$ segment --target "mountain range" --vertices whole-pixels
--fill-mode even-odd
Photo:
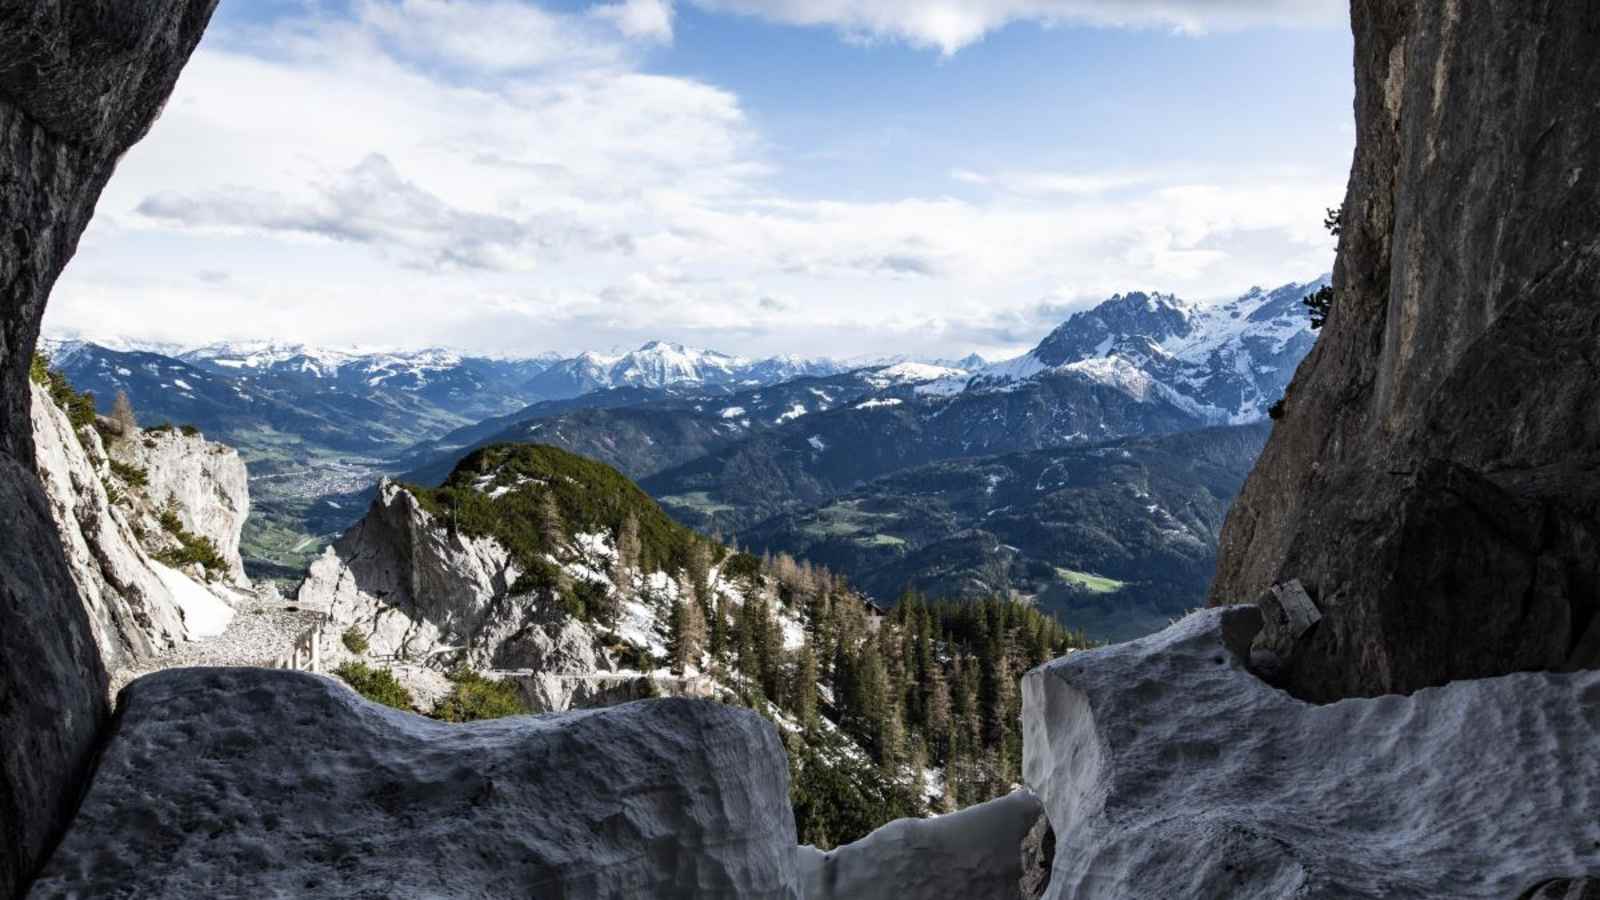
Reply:
[[[257,574],[291,577],[367,506],[378,477],[391,474],[421,485],[439,484],[473,449],[496,443],[544,443],[602,461],[641,483],[677,520],[739,539],[753,547],[824,556],[882,600],[908,584],[940,593],[973,594],[988,589],[980,574],[1003,564],[1016,591],[1082,610],[1083,595],[1041,577],[1041,563],[1125,585],[1096,602],[1143,606],[1143,622],[1164,614],[1169,604],[1145,602],[1162,589],[1188,603],[1199,571],[1209,565],[1231,480],[1253,461],[1258,441],[1223,441],[1233,454],[1203,476],[1216,490],[1190,514],[1202,550],[1165,569],[1176,581],[1118,579],[1108,561],[1063,561],[1060,541],[1043,551],[1006,537],[1009,556],[962,551],[921,580],[907,577],[916,558],[954,548],[936,533],[942,523],[970,536],[992,533],[954,513],[923,517],[914,486],[920,479],[1045,464],[1027,455],[1077,448],[1087,452],[1123,441],[1262,421],[1316,338],[1299,300],[1327,282],[1323,279],[1249,291],[1223,304],[1195,304],[1165,293],[1125,292],[1068,318],[1028,352],[1010,360],[920,360],[900,355],[847,362],[789,357],[754,359],[654,340],[631,352],[493,359],[437,349],[404,352],[343,350],[261,342],[182,347],[79,341],[51,341],[46,350],[74,384],[105,397],[126,390],[142,422],[187,422],[239,447],[250,465],[256,510],[244,547]],[[897,519],[868,534],[832,534],[844,504],[895,506]],[[1109,615],[1106,629],[1129,628],[1130,619]],[[1201,474],[1186,470],[1172,477],[1191,486]],[[1120,534],[1144,527],[1124,516]]]

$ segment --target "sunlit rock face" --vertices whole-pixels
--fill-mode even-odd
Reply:
[[[753,712],[706,701],[653,700],[596,710],[451,725],[372,704],[332,679],[304,673],[257,669],[181,669],[140,678],[122,693],[122,709],[79,815],[29,896],[157,896],[165,898],[294,897],[796,898],[795,833],[784,753],[775,728]]]
[[[1531,4],[1514,0],[1427,3],[1357,0],[1351,6],[1355,38],[1356,148],[1334,277],[1337,294],[1327,326],[1287,392],[1285,412],[1224,527],[1212,603],[1252,603],[1274,584],[1300,579],[1324,616],[1285,663],[1282,682],[1297,695],[1320,700],[1415,690],[1456,679],[1600,664],[1600,569],[1594,549],[1600,530],[1600,378],[1600,141],[1600,56],[1594,52],[1600,6],[1582,3]]]
[[[185,530],[212,541],[227,564],[226,581],[239,586],[248,586],[240,550],[243,528],[250,511],[247,470],[237,450],[223,444],[206,440],[204,436],[173,429],[161,431],[143,430],[134,439],[115,442],[110,451],[118,460],[144,470],[149,482],[143,492],[156,504],[171,499]]]
[[[18,892],[69,815],[99,727],[107,720],[106,674],[34,469],[28,370],[47,296],[71,256],[118,158],[149,129],[208,22],[217,0],[11,0],[0,4],[0,418],[0,508],[6,514],[6,539],[0,542],[0,734],[7,736],[0,744],[0,896]]]
[[[76,591],[90,621],[93,638],[105,667],[110,671],[142,662],[182,641],[215,636],[232,620],[232,610],[220,595],[207,589],[203,572],[194,577],[155,561],[148,543],[167,538],[148,510],[144,492],[155,487],[130,488],[115,478],[108,465],[108,451],[93,428],[73,429],[66,413],[54,404],[44,390],[34,385],[31,412],[37,467]],[[121,502],[112,502],[111,490],[128,490]],[[174,454],[167,465],[181,465]]]
[[[1554,877],[1600,871],[1600,822],[1594,815],[1600,762],[1591,751],[1600,735],[1600,672],[1519,674],[1450,684],[1413,693],[1314,706],[1269,686],[1246,668],[1244,660],[1261,619],[1253,606],[1197,612],[1153,637],[1063,657],[1024,677],[1024,779],[1043,801],[1058,840],[1047,898],[1281,898],[1285,897],[1512,898]]]

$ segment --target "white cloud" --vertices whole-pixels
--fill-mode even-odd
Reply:
[[[1320,213],[1342,190],[1342,169],[1202,168],[1175,163],[1147,170],[985,170],[976,161],[919,195],[876,200],[797,197],[781,190],[761,135],[733,93],[700,80],[646,73],[636,48],[671,34],[671,7],[635,0],[564,15],[505,0],[362,0],[356,19],[286,21],[262,32],[208,35],[154,131],[125,158],[48,310],[52,327],[182,340],[259,337],[531,352],[673,338],[744,352],[863,353],[888,345],[960,353],[1006,345],[1052,312],[1136,286],[1214,297],[1258,281],[1308,277],[1326,269],[1331,252]]]
[[[671,42],[673,35],[673,8],[670,0],[621,0],[621,2],[606,4],[595,8],[592,14],[613,22],[621,33],[627,37],[647,39],[662,42]]]
[[[1344,0],[872,0],[693,0],[703,8],[758,16],[786,24],[836,27],[852,37],[898,39],[915,45],[937,48],[947,55],[981,39],[985,34],[1015,22],[1031,21],[1046,24],[1085,24],[1097,26],[1173,29],[1188,33],[1266,26],[1330,25],[1341,22],[1348,11]]]

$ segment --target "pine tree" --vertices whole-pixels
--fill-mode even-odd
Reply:
[[[641,550],[637,517],[630,512],[618,530],[615,540],[616,555],[613,563],[612,580],[615,589],[609,592],[599,613],[600,622],[609,626],[614,626],[620,617],[622,603],[633,595],[634,578],[639,568]]]
[[[553,552],[560,547],[565,538],[565,524],[559,508],[555,500],[553,492],[545,491],[540,498],[539,521],[540,538],[546,551]]]
[[[789,709],[805,728],[809,729],[815,725],[817,718],[817,692],[818,670],[816,657],[809,642],[799,649],[795,667],[795,673],[791,683]]]
[[[710,546],[704,541],[696,540],[690,545],[687,564],[687,575],[689,583],[693,589],[695,598],[704,606],[709,607],[711,598],[710,572],[712,563]]]
[[[931,757],[936,764],[945,764],[949,758],[952,714],[950,691],[941,667],[935,666],[930,673],[928,689],[928,700],[925,729]]]
[[[673,673],[680,676],[684,675],[690,667],[698,666],[706,640],[706,623],[698,600],[690,596],[684,596],[673,602],[670,624],[671,629],[669,650],[671,654]]]
[[[116,423],[119,435],[125,438],[132,438],[138,429],[136,417],[130,401],[125,391],[119,390],[115,397],[110,418]]]

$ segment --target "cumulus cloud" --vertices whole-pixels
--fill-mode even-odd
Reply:
[[[620,32],[627,37],[646,39],[661,42],[671,42],[673,35],[673,8],[670,0],[622,0],[622,2],[605,4],[595,8],[592,14],[600,18],[613,22]]]
[[[757,16],[785,24],[834,27],[854,38],[902,40],[917,46],[933,47],[948,55],[981,39],[985,34],[1015,22],[1032,21],[1048,25],[1084,24],[1097,26],[1174,29],[1188,34],[1260,26],[1326,25],[1340,22],[1348,7],[1342,0],[875,0],[869,3],[858,0],[693,0],[703,8]]]
[[[459,346],[501,352],[583,349],[660,336],[746,352],[863,353],[891,344],[945,353],[998,352],[1048,328],[1050,316],[1128,288],[1157,288],[1197,297],[1219,296],[1267,272],[1303,279],[1326,269],[1330,252],[1320,212],[1343,189],[1343,162],[1319,169],[1206,170],[1175,164],[1136,171],[1012,169],[977,159],[950,173],[934,169],[923,191],[862,195],[787,192],[768,143],[733,91],[696,78],[649,73],[639,51],[671,37],[673,6],[661,0],[623,0],[560,14],[519,0],[358,0],[353,17],[330,20],[313,11],[254,31],[217,31],[201,46],[153,133],[124,159],[49,310],[54,326],[180,340],[267,336],[310,341]],[[981,33],[995,8],[975,3]],[[227,278],[194,277],[198,265]]]
[[[366,244],[418,267],[458,267],[503,270],[530,269],[537,260],[575,248],[631,252],[631,241],[626,234],[606,235],[559,217],[519,218],[460,209],[401,177],[391,161],[380,154],[373,154],[304,201],[250,189],[222,189],[193,195],[170,191],[149,196],[136,207],[138,214],[188,228],[261,229]]]

